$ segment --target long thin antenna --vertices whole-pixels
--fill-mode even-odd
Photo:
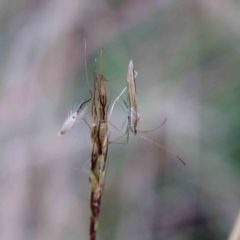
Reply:
[[[151,143],[152,143],[157,146],[161,148],[175,156],[185,165],[187,164],[178,156],[176,154],[165,147],[147,138],[139,134],[137,135],[144,139]]]
[[[108,120],[109,119],[110,119],[113,109],[115,104],[124,92],[125,91],[127,87],[125,87],[120,94],[119,96],[118,94],[118,96],[114,101],[111,108],[109,116]]]

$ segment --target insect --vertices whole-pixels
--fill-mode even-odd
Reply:
[[[81,103],[76,107],[74,107],[74,108],[69,115],[63,124],[63,125],[61,129],[58,133],[58,136],[60,136],[64,134],[68,131],[77,123],[82,119],[88,115],[89,115],[90,111],[89,104],[87,103],[91,100],[90,99],[86,101],[82,103]]]
[[[159,128],[165,123],[167,119],[165,119],[161,125],[153,129],[149,130],[138,130],[138,125],[140,118],[137,106],[136,95],[136,86],[135,79],[137,75],[137,73],[134,69],[132,60],[131,60],[128,67],[127,80],[127,86],[121,93],[115,101],[119,101],[118,100],[126,89],[128,90],[127,97],[127,103],[124,99],[124,103],[128,109],[128,125],[125,134],[117,138],[114,142],[124,136],[127,135],[127,139],[126,143],[128,142],[129,138],[129,132],[130,132],[135,135],[137,135],[149,142],[161,148],[175,156],[185,165],[187,164],[178,156],[167,148],[157,143],[152,140],[147,138],[140,134],[138,133],[147,133],[155,130]]]

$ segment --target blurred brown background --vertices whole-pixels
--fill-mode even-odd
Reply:
[[[104,46],[104,59],[103,66],[105,77],[114,80],[107,83],[109,88],[119,93],[125,86],[128,62],[132,59],[138,75],[136,79],[140,117],[139,129],[150,129],[160,124],[166,116],[169,121],[160,129],[145,135],[176,152],[187,164],[186,168],[173,156],[138,137],[131,135],[128,145],[111,144],[109,148],[107,179],[102,205],[98,235],[98,239],[137,240],[154,240],[158,239],[179,240],[222,240],[227,239],[240,207],[240,176],[240,0],[160,0],[144,1],[108,0],[92,1],[70,0],[1,0],[0,5],[0,191],[0,240],[67,240],[88,239],[89,219],[89,196],[88,169],[90,153],[90,136],[88,127],[83,121],[62,138],[56,135],[72,106],[89,97],[84,68],[84,37],[87,42],[87,58],[89,74],[91,82],[95,58],[99,58],[100,49]],[[120,127],[127,115],[120,106],[116,105],[111,122]],[[122,134],[111,130],[111,140]]]

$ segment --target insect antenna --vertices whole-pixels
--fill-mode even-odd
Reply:
[[[110,119],[115,103],[120,99],[118,98],[123,98],[121,96],[127,88],[126,86],[114,101],[111,108],[109,116],[108,120],[109,119]],[[124,98],[123,100],[125,101]]]

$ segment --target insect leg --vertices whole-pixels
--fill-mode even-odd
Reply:
[[[127,127],[126,132],[124,134],[117,138],[113,141],[110,141],[107,143],[111,144],[109,143],[123,144],[127,144],[129,140],[129,127]],[[115,142],[125,136],[126,134],[127,136],[126,142]]]
[[[145,137],[139,134],[137,135],[149,142],[159,147],[160,148],[161,148],[166,151],[175,156],[185,165],[187,164],[177,155],[173,152],[171,151],[167,148],[157,143],[152,140]]]

